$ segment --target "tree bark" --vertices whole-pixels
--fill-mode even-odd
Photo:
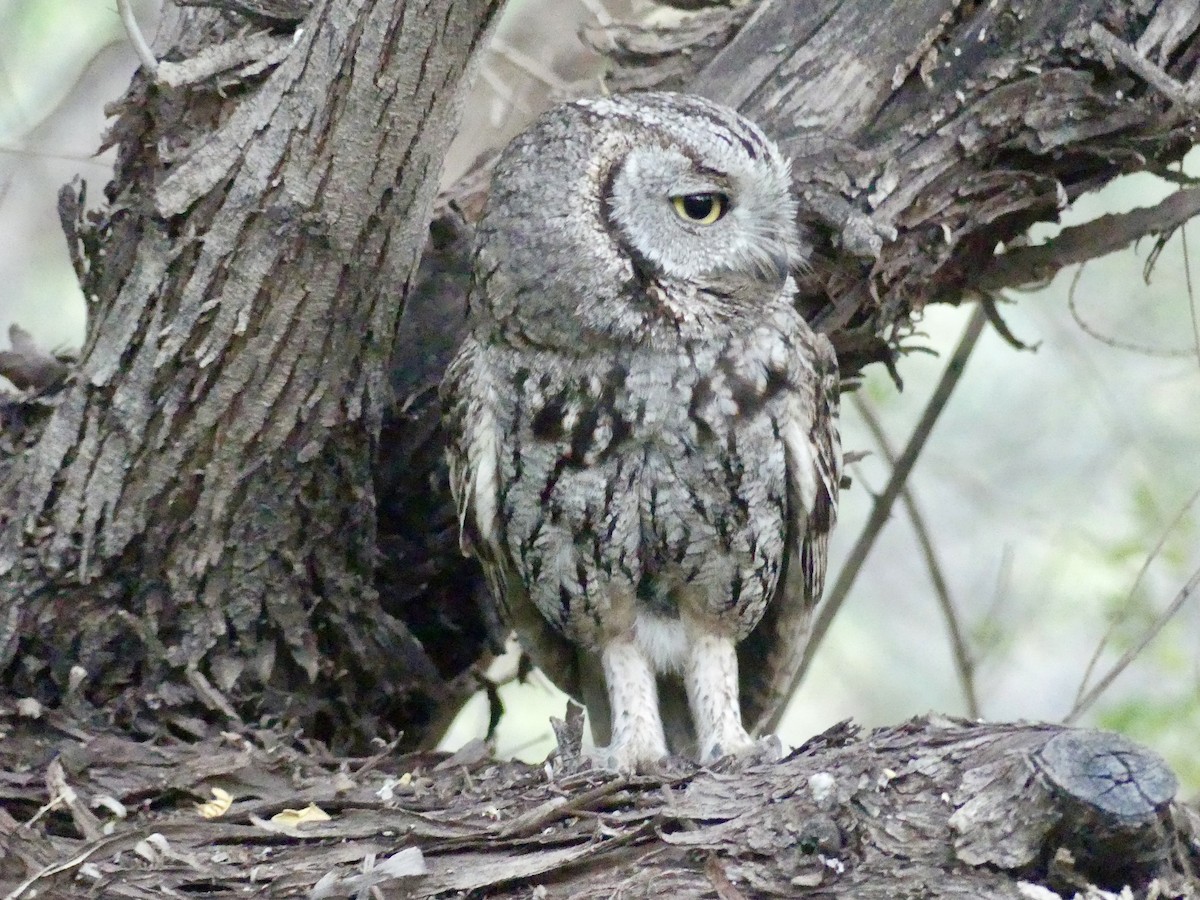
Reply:
[[[408,729],[415,736],[441,703],[451,673],[441,672],[401,620],[382,611],[375,588],[376,534],[372,474],[397,330],[416,272],[444,153],[456,129],[469,67],[498,13],[500,0],[445,0],[423,5],[365,0],[320,4],[295,34],[251,33],[210,11],[170,12],[157,46],[163,60],[153,75],[141,71],[120,103],[110,139],[120,148],[116,176],[106,191],[107,206],[84,217],[82,189],[61,199],[89,308],[88,333],[79,363],[33,446],[10,462],[0,495],[6,511],[0,540],[1,660],[8,691],[58,704],[69,694],[130,726],[153,731],[165,716],[176,728],[201,730],[192,715],[234,724],[261,716],[297,721],[315,736],[354,741]],[[479,625],[471,639],[477,657],[485,629]]]
[[[0,888],[7,896],[144,898],[169,893],[194,897],[465,897],[513,898],[712,897],[819,897],[825,900],[1031,900],[1196,897],[1200,814],[1172,800],[1176,782],[1160,758],[1117,735],[1045,725],[991,725],[927,717],[865,734],[845,723],[811,739],[783,762],[703,769],[678,761],[661,772],[625,778],[580,769],[576,733],[545,766],[495,762],[479,743],[455,753],[332,759],[279,742],[219,739],[155,747],[118,737],[55,733],[52,718],[43,721],[7,720],[12,733],[0,752],[4,765],[54,755],[50,764],[23,765],[3,782],[8,820],[0,812]],[[33,829],[15,825],[58,798]]]

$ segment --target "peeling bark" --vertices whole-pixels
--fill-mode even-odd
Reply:
[[[844,900],[998,900],[1117,897],[1196,898],[1200,814],[1173,800],[1176,784],[1160,758],[1117,735],[1048,725],[990,725],[927,717],[865,734],[844,723],[814,738],[780,763],[701,769],[680,761],[661,772],[625,778],[579,769],[576,746],[568,746],[544,766],[497,762],[477,743],[457,753],[337,759],[290,747],[273,736],[154,747],[112,736],[55,733],[52,722],[7,721],[13,732],[0,752],[0,764],[54,753],[54,763],[24,768],[3,781],[9,821],[27,818],[55,797],[71,796],[30,829],[15,829],[0,810],[0,889],[35,891],[42,897],[99,896],[139,898],[171,892],[196,897],[268,896],[425,898],[434,896],[585,898],[638,897],[813,897]],[[130,813],[119,821],[93,799],[108,796]],[[213,788],[228,792],[230,804],[221,803]]]
[[[107,207],[83,216],[83,197],[63,199],[90,309],[81,361],[33,449],[14,460],[0,494],[10,514],[0,538],[0,595],[6,603],[0,657],[9,691],[59,702],[73,667],[82,670],[82,696],[128,726],[156,730],[156,707],[182,711],[176,728],[197,714],[235,724],[260,715],[288,718],[327,738],[390,736],[406,728],[415,736],[437,710],[453,672],[441,672],[401,620],[382,611],[375,589],[376,532],[372,474],[398,324],[413,284],[442,158],[457,125],[468,66],[498,13],[499,1],[447,0],[427,6],[367,1],[323,4],[294,36],[250,35],[211,12],[175,13],[160,36],[158,80],[139,74],[119,104],[110,140],[120,148],[116,177],[106,190]]]

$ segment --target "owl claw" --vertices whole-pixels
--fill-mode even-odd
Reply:
[[[753,762],[775,763],[780,761],[786,756],[786,751],[782,741],[776,734],[769,734],[758,738],[750,752],[744,757]]]
[[[746,765],[779,762],[784,756],[784,747],[778,735],[770,734],[755,740],[747,735],[744,743],[740,742],[733,748],[726,750],[724,746],[717,744],[704,757],[703,764],[711,764],[725,758],[733,758]]]
[[[725,734],[713,740],[701,756],[701,763],[707,764],[728,756],[743,756],[753,751],[757,744],[739,725],[736,730],[728,727]]]
[[[658,748],[629,741],[619,743],[615,742],[605,747],[597,747],[585,753],[596,768],[626,774],[644,773],[659,768],[667,758],[666,748]]]

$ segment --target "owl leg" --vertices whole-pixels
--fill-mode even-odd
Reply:
[[[695,726],[701,762],[710,762],[728,754],[744,754],[754,750],[757,746],[742,725],[739,697],[738,668],[735,643],[731,638],[708,633],[695,636],[685,663],[684,678],[689,704]]]
[[[622,771],[636,771],[657,762],[668,754],[659,710],[655,674],[643,652],[631,641],[612,641],[602,651],[602,662],[611,711],[612,735],[610,745],[594,750],[595,758],[603,767]]]

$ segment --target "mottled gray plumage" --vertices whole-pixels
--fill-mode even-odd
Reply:
[[[788,165],[761,131],[734,112],[694,96],[648,93],[580,101],[552,109],[510,144],[496,163],[490,198],[478,230],[470,331],[443,384],[453,486],[468,543],[481,559],[501,608],[535,661],[555,683],[587,703],[603,763],[625,770],[652,762],[671,749],[708,758],[753,747],[742,718],[753,730],[779,709],[807,638],[810,612],[823,586],[826,540],[834,520],[841,459],[836,429],[837,367],[832,349],[794,310],[791,270],[804,262]]]

